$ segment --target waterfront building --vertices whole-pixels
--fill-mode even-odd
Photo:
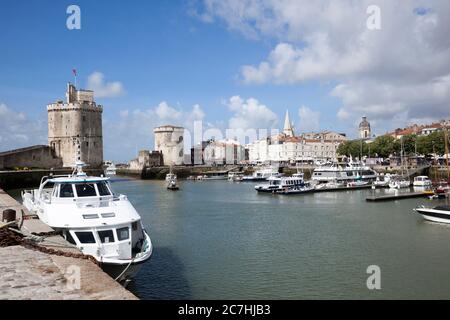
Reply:
[[[150,152],[149,150],[140,150],[137,158],[130,161],[129,164],[129,169],[134,170],[141,170],[146,167],[152,167],[159,166],[163,165],[163,157],[161,153],[157,151],[154,151]]]
[[[182,165],[184,162],[184,141],[183,143],[184,128],[171,125],[165,125],[155,128],[154,129],[154,136],[155,142],[154,146],[155,150],[161,152],[163,157],[163,163],[165,166],[176,165]]]
[[[245,161],[245,147],[238,142],[234,140],[220,140],[218,141],[210,141],[204,149],[203,155],[205,164],[212,165],[238,164]]]
[[[64,167],[72,167],[76,161],[82,161],[93,167],[98,167],[102,165],[103,161],[102,113],[103,109],[101,105],[97,105],[94,99],[94,91],[78,89],[73,85],[68,82],[66,96],[66,102],[58,101],[47,106],[48,118],[48,144],[54,151],[55,157],[62,159],[62,163]]]
[[[277,162],[281,163],[306,162],[311,163],[318,160],[334,160],[337,156],[336,151],[340,143],[347,140],[346,134],[329,131],[315,132],[305,133],[299,136],[295,136],[287,114],[286,115],[285,126],[283,133],[255,141],[248,145],[249,162],[254,163]]]
[[[450,120],[441,120],[440,122],[436,122],[429,124],[420,125],[416,124],[411,125],[405,128],[398,128],[391,132],[386,133],[396,139],[400,139],[404,136],[413,134],[422,136],[426,136],[434,132],[442,131],[444,127],[450,127]]]

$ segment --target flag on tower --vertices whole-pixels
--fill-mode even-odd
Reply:
[[[76,69],[72,69],[72,71],[75,77],[76,75],[77,77],[77,70]]]

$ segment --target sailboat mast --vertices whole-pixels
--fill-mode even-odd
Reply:
[[[447,125],[448,124],[444,123],[444,139],[445,151],[446,157],[447,175],[447,179],[450,180],[450,171],[449,162],[448,155],[449,157],[448,142],[448,136]]]

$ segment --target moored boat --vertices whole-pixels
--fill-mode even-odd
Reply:
[[[422,187],[430,186],[432,185],[432,181],[430,180],[428,176],[416,176],[415,178],[414,176],[413,186],[417,186]]]
[[[85,163],[77,162],[76,169],[71,175],[42,177],[39,189],[22,191],[23,205],[29,210],[37,215],[39,219],[57,231],[61,232],[64,238],[79,249],[83,254],[93,256],[107,272],[117,280],[122,281],[132,279],[143,263],[150,259],[153,249],[151,239],[142,224],[141,219],[138,213],[125,195],[117,195],[113,193],[108,177],[87,176],[82,169]]]

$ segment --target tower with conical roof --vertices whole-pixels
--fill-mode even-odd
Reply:
[[[295,136],[292,123],[291,123],[289,118],[289,114],[288,109],[286,112],[284,124],[283,133],[284,134],[289,137],[293,137]]]

